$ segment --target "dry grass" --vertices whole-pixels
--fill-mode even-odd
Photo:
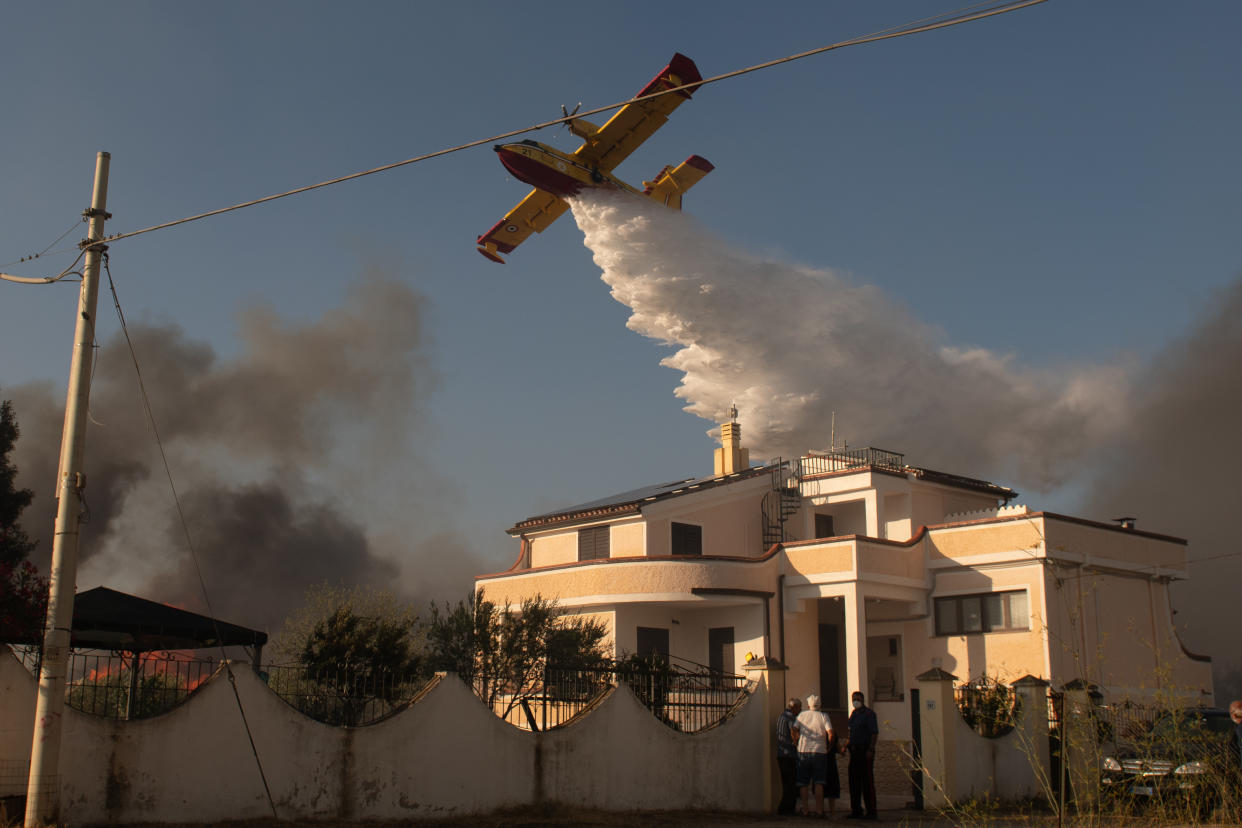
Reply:
[[[702,811],[660,812],[607,812],[560,806],[513,808],[482,815],[400,820],[311,820],[279,821],[270,819],[252,820],[229,820],[210,824],[210,828],[375,828],[581,828],[633,828],[637,826],[656,828],[735,828],[739,826],[762,828],[823,824],[818,821],[768,815]],[[880,821],[890,825],[914,828],[942,828],[967,825],[995,828],[1054,828],[1059,823],[1052,814],[1009,813],[988,809],[963,814],[907,811],[881,811]],[[1082,817],[1066,816],[1063,828],[1127,828],[1140,825],[1173,826],[1237,826],[1233,820],[1197,822],[1174,818],[1104,816],[1096,814]],[[109,828],[208,828],[204,823],[186,822],[182,823],[108,823]],[[10,815],[0,812],[0,828],[21,828],[21,814]],[[843,826],[856,824],[843,820],[847,809],[841,809],[836,817]],[[91,828],[69,822],[63,828]]]

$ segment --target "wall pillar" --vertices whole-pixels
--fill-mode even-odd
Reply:
[[[1100,759],[1096,723],[1089,685],[1080,679],[1064,686],[1064,713],[1062,725],[1062,761],[1066,763],[1070,786],[1078,813],[1093,811],[1097,802],[1100,780]]]
[[[847,699],[854,691],[863,691],[870,703],[868,678],[865,598],[860,594],[860,590],[856,584],[843,595],[844,605],[847,686]]]
[[[749,704],[760,704],[763,711],[763,733],[758,735],[756,756],[762,757],[761,771],[755,777],[762,781],[761,799],[766,810],[775,810],[781,797],[781,786],[776,758],[775,736],[777,720],[785,708],[787,667],[774,657],[762,656],[746,663],[742,668],[747,679],[757,683]]]
[[[1018,698],[1020,717],[1015,726],[1021,746],[1031,765],[1032,775],[1036,784],[1036,791],[1051,799],[1055,782],[1051,777],[1051,763],[1048,706],[1048,682],[1028,675],[1014,681],[1013,687]]]
[[[923,799],[925,809],[941,808],[953,801],[953,771],[956,761],[956,737],[958,712],[954,696],[955,676],[938,667],[916,677],[919,693],[922,749]]]

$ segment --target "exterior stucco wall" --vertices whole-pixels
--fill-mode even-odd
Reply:
[[[845,575],[853,572],[856,543],[850,539],[825,543],[794,545],[787,545],[783,551],[788,570],[792,574],[808,576],[819,574],[828,574]]]
[[[801,493],[804,497],[813,499],[846,493],[867,491],[875,486],[874,475],[870,470],[841,473],[833,473],[806,478],[801,481],[800,488]]]
[[[591,611],[569,611],[565,613],[567,617],[579,618],[598,622],[603,624],[607,631],[602,643],[606,651],[615,657],[617,653],[615,636],[616,622],[616,612],[612,609],[598,609]]]
[[[12,654],[8,647],[0,645],[0,797],[24,795],[33,733],[33,713],[36,704],[37,686],[35,682]]]
[[[950,712],[948,725],[955,730],[954,739],[957,748],[954,752],[955,767],[953,777],[955,799],[959,802],[972,799],[1011,800],[1026,799],[1050,793],[1048,784],[1035,769],[1035,760],[1040,746],[1032,743],[1026,732],[1020,727],[1003,736],[995,738],[986,738],[974,732],[954,709]]]
[[[933,529],[929,534],[929,560],[933,564],[942,559],[961,562],[984,555],[994,555],[1001,553],[1017,558],[1024,556],[1032,557],[1042,552],[1045,533],[1044,521],[1038,518]]]
[[[890,540],[902,541],[907,540],[912,536],[913,530],[911,518],[911,497],[908,492],[886,494],[880,499],[881,509],[881,520],[883,527],[883,537]]]
[[[934,667],[939,667],[966,681],[986,676],[1007,682],[1025,675],[1049,676],[1046,623],[1042,616],[1044,571],[1039,561],[1026,564],[941,572],[937,576],[929,616],[911,630],[910,646],[912,676]],[[934,598],[1015,590],[1026,590],[1030,615],[1028,629],[942,636],[935,634]]]
[[[645,543],[646,530],[643,523],[636,521],[613,523],[610,529],[610,557],[628,557],[641,556],[647,554]]]
[[[756,557],[763,553],[760,505],[765,488],[755,492],[743,493],[741,497],[722,502],[715,497],[708,506],[700,505],[700,500],[694,496],[675,499],[665,507],[653,510],[648,522],[648,554],[652,556],[669,555],[671,548],[671,523],[676,522],[702,526],[702,554],[744,557]]]
[[[761,560],[722,560],[706,558],[680,557],[675,559],[643,558],[585,562],[548,570],[528,570],[476,579],[476,586],[485,588],[490,599],[498,601],[507,595],[514,603],[535,594],[557,598],[563,606],[577,606],[593,603],[601,604],[624,598],[628,600],[667,600],[673,596],[690,598],[694,588],[731,589],[773,589],[778,565],[777,557]]]
[[[607,523],[582,524],[570,528],[529,535],[531,568],[561,565],[578,561],[578,530],[587,526],[609,525],[609,547],[610,557],[632,557],[646,554],[644,525],[635,517]]]
[[[708,633],[710,628],[732,627],[734,631],[733,648],[733,662],[724,668],[736,674],[741,674],[747,652],[763,653],[763,605],[757,602],[716,608],[711,601],[703,601],[701,605],[669,604],[645,604],[620,606],[616,613],[616,636],[619,654],[636,652],[638,626],[669,630],[670,656],[705,665],[709,662]]]
[[[1167,584],[1147,578],[1094,572],[1073,567],[1059,567],[1048,574],[1049,613],[1051,620],[1052,664],[1056,675],[1087,680],[1104,688],[1112,700],[1125,697],[1140,700],[1161,696],[1193,704],[1212,700],[1211,663],[1190,658],[1178,641],[1169,607]]]
[[[688,809],[755,811],[766,809],[762,784],[771,762],[768,753],[758,748],[767,729],[764,700],[757,693],[734,718],[719,727],[697,734],[679,734],[658,723],[626,687],[617,688],[596,710],[576,724],[545,734],[541,750],[543,792],[547,800],[616,811]]]
[[[878,575],[909,580],[921,585],[925,579],[926,570],[923,545],[917,544],[907,547],[864,541],[858,541],[859,570],[862,575]]]
[[[530,558],[532,567],[551,566],[576,562],[578,558],[577,529],[570,531],[562,531],[530,538]]]
[[[1184,543],[1152,537],[1137,532],[1098,527],[1052,518],[1046,521],[1047,548],[1050,557],[1080,560],[1085,557],[1088,562],[1100,565],[1115,563],[1128,564],[1154,572],[1157,568],[1167,573],[1175,572],[1181,574],[1185,573],[1187,548]]]
[[[665,728],[622,686],[571,727],[542,734],[520,731],[494,718],[462,682],[448,675],[411,706],[374,725],[356,729],[331,727],[308,720],[272,694],[247,667],[236,668],[237,686],[281,819],[390,819],[475,814],[517,805],[559,801],[585,807],[625,810],[703,808],[751,811],[764,808],[762,780],[769,757],[758,749],[766,729],[763,698],[753,697],[730,719],[708,732],[686,736]],[[62,816],[70,823],[219,822],[272,816],[227,678],[217,675],[169,715],[133,722],[112,722],[66,710],[62,759]],[[0,654],[0,731],[5,762],[28,762],[34,705],[34,679],[10,653]]]
[[[943,522],[945,513],[943,498],[939,492],[914,489],[911,494],[911,520],[915,531],[922,527]]]

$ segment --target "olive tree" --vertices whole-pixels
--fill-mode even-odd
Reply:
[[[554,600],[536,596],[523,600],[519,606],[499,606],[485,599],[484,590],[478,590],[455,605],[433,606],[426,632],[427,663],[434,670],[452,670],[472,686],[488,707],[503,717],[542,689],[547,671],[588,670],[604,666],[608,657],[605,648],[606,626],[598,620],[567,614]]]

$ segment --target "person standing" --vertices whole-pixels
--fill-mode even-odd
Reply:
[[[794,815],[798,797],[797,778],[797,738],[795,734],[795,723],[798,715],[801,711],[801,701],[796,698],[789,698],[785,709],[778,718],[776,737],[776,753],[782,788],[782,794],[777,813],[783,815]]]
[[[1234,725],[1233,751],[1238,762],[1238,769],[1242,771],[1242,700],[1235,700],[1230,703],[1229,712]]]
[[[851,807],[851,812],[847,818],[877,820],[876,797],[874,779],[874,763],[876,747],[878,742],[878,722],[875,712],[865,705],[865,696],[860,690],[852,694],[852,710],[848,722],[848,746],[849,756],[848,771]]]
[[[798,742],[797,782],[801,789],[803,815],[825,817],[824,800],[827,792],[830,814],[835,813],[835,801],[840,795],[840,785],[835,763],[828,750],[832,740],[832,727],[829,718],[820,711],[820,698],[812,693],[806,700],[808,709],[798,715],[793,730]],[[813,787],[815,792],[816,810],[811,812],[809,798]]]

